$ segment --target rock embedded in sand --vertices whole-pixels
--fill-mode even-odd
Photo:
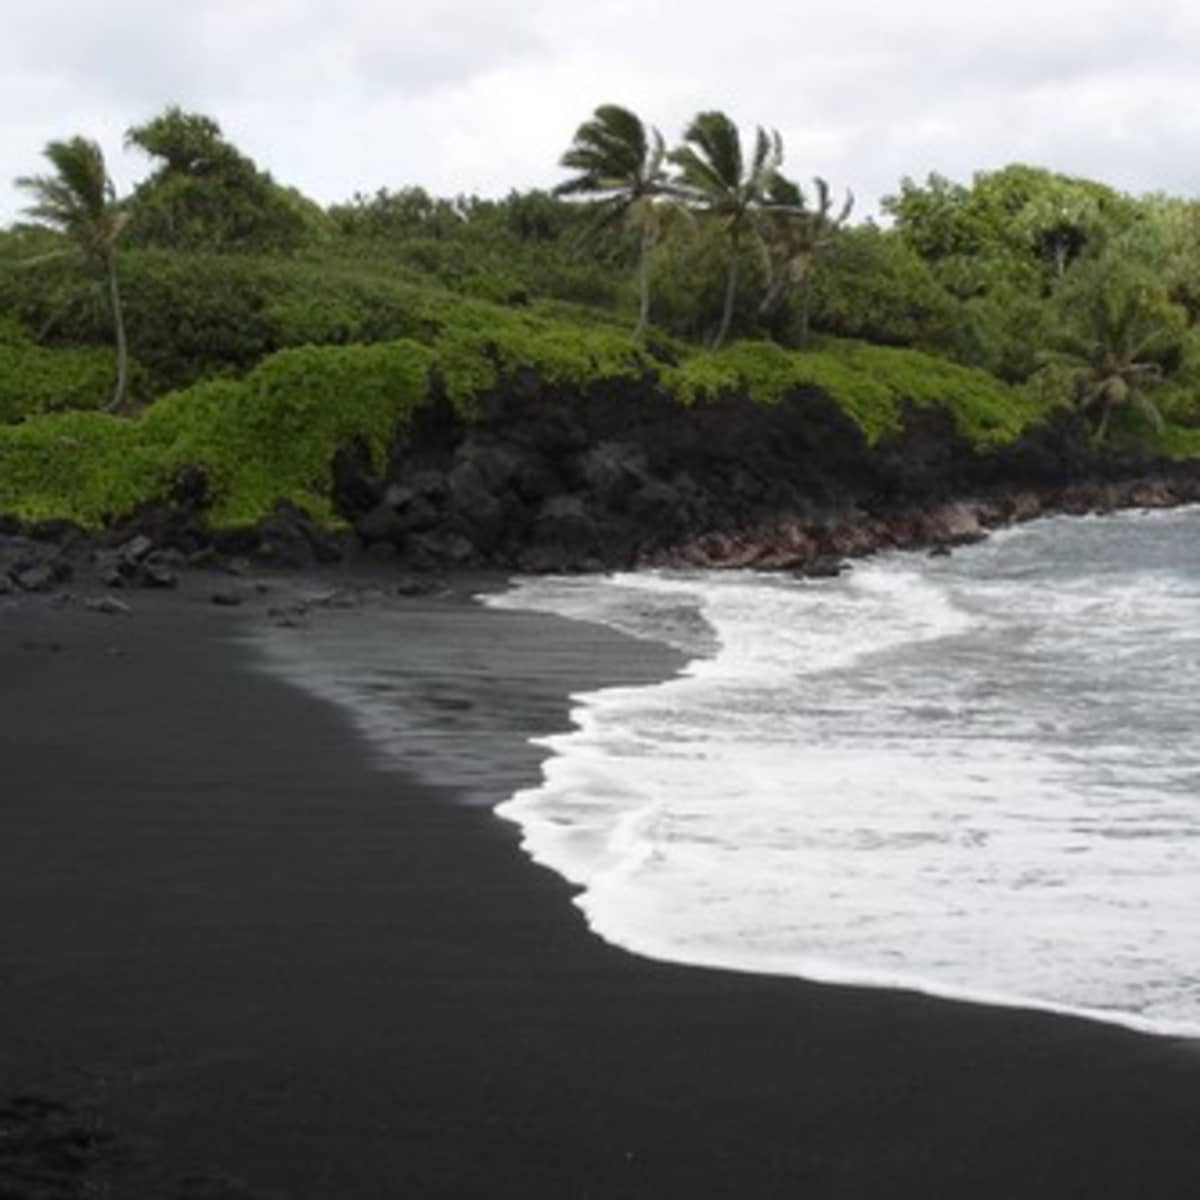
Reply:
[[[158,562],[148,562],[143,567],[141,575],[141,581],[145,587],[164,589],[174,588],[178,586],[178,577],[170,567]]]
[[[28,592],[50,592],[56,584],[70,578],[71,572],[67,564],[58,562],[47,562],[16,568],[11,573],[12,581],[22,590]]]
[[[129,563],[138,563],[150,555],[154,548],[154,542],[146,535],[137,535],[118,547],[116,552],[121,559]]]
[[[84,607],[91,611],[106,615],[129,615],[133,612],[129,605],[115,597],[107,595],[102,597],[90,598],[84,601]]]
[[[400,577],[392,586],[392,590],[395,595],[403,597],[415,597],[429,595],[444,589],[444,581],[434,575],[406,574]]]

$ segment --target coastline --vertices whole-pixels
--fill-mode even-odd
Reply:
[[[569,800],[566,813],[558,814],[554,800],[542,801],[543,783],[525,789],[500,806],[498,814],[522,828],[522,848],[533,862],[555,871],[577,884],[581,893],[576,900],[593,933],[613,946],[651,960],[722,971],[769,976],[823,984],[909,992],[958,1003],[1044,1013],[1097,1022],[1156,1037],[1193,1041],[1200,1051],[1200,1026],[1193,1017],[1153,1016],[1135,1008],[1101,1007],[1040,993],[1022,976],[1028,990],[950,980],[914,969],[875,969],[844,960],[831,947],[800,957],[786,953],[747,952],[733,946],[658,928],[625,916],[609,902],[593,903],[591,874],[562,845],[560,820],[573,827]],[[573,696],[572,732],[546,739],[543,743],[566,758],[564,776],[570,778],[577,746],[582,787],[588,785],[588,771],[602,770],[605,786],[612,786],[606,762],[591,763],[602,736],[596,733],[595,724],[604,725],[607,687]],[[1046,524],[1045,535],[1059,522],[1098,522],[1097,529],[1132,518],[1138,522],[1163,519],[1195,504],[1185,503],[1082,512],[1061,511],[987,529],[982,537],[966,539],[964,548],[996,537],[1020,536],[1028,523]],[[528,610],[595,621],[615,629],[634,629],[636,622],[607,619],[608,604],[594,607],[595,616],[574,616],[581,609],[571,590],[560,599],[558,581],[552,579],[550,594],[539,593],[536,577],[523,577],[533,588]],[[861,561],[935,569],[927,560],[950,554],[949,548],[937,555],[910,548],[893,548],[867,554]],[[700,584],[705,568],[684,569],[679,577],[667,566],[665,577],[685,588]],[[710,652],[696,650],[681,673],[685,678]],[[744,568],[746,577],[768,580],[781,573]],[[520,598],[499,604],[501,608],[523,610]],[[685,703],[680,697],[659,703],[665,707]],[[564,783],[559,778],[549,791],[562,792]],[[517,587],[512,594],[519,598],[524,588]],[[621,576],[633,582],[637,573]],[[582,817],[586,828],[590,813]]]
[[[0,1098],[33,1091],[67,1103],[86,1127],[106,1133],[68,1182],[111,1182],[113,1196],[738,1196],[1135,1196],[1192,1197],[1199,1181],[1196,1046],[1046,1014],[656,963],[608,947],[587,931],[568,885],[517,852],[515,827],[454,800],[482,780],[528,773],[541,756],[523,737],[565,727],[571,692],[669,675],[671,656],[595,627],[428,597],[395,602],[412,639],[396,643],[422,677],[452,680],[447,722],[503,715],[494,740],[470,728],[470,746],[486,747],[466,786],[438,759],[436,784],[376,760],[342,711],[264,672],[240,638],[278,592],[226,613],[187,577],[179,595],[136,594],[132,616],[107,616],[37,597],[0,609],[5,801],[0,807],[0,1025],[23,1035],[2,1041]]]

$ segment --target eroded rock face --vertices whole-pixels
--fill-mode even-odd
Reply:
[[[1090,513],[1131,506],[1160,507],[1200,499],[1200,465],[1097,452],[1078,417],[1063,410],[1007,447],[981,453],[964,440],[945,409],[911,407],[899,432],[871,446],[846,415],[817,391],[796,390],[770,406],[730,395],[684,408],[648,381],[603,382],[583,391],[548,386],[524,371],[504,388],[480,399],[478,419],[464,426],[444,400],[432,401],[395,440],[385,466],[375,472],[366,446],[352,442],[334,456],[332,501],[349,528],[333,535],[285,500],[257,527],[211,531],[205,521],[208,485],[200,469],[185,469],[164,502],[144,506],[106,535],[94,561],[104,587],[172,586],[177,568],[236,560],[304,568],[358,551],[403,570],[487,567],[539,572],[630,568],[639,565],[747,567],[825,575],[837,573],[845,560],[888,548],[943,550],[979,540],[991,528],[1053,512]],[[0,562],[0,578],[9,592],[56,587],[81,554],[82,532],[64,522],[43,522],[28,538],[8,536]]]
[[[871,447],[844,413],[817,392],[796,391],[770,407],[732,396],[683,408],[647,382],[597,385],[583,394],[541,386],[529,373],[513,385],[484,399],[479,422],[465,428],[443,410],[431,413],[398,440],[383,478],[342,478],[337,494],[362,544],[387,547],[403,567],[486,565],[530,571],[555,571],[669,564],[831,572],[844,560],[885,548],[949,548],[980,540],[989,528],[1053,511],[1094,512],[1133,504],[1169,505],[1200,494],[1195,469],[1097,454],[1080,422],[1065,412],[996,453],[979,453],[962,438],[946,410],[911,407],[900,432]]]
[[[484,399],[481,419],[468,429],[443,419],[406,433],[393,451],[385,479],[342,479],[337,492],[345,514],[364,544],[389,543],[401,561],[419,565],[439,550],[433,534],[450,532],[470,544],[470,564],[556,570],[635,565],[714,530],[735,532],[776,514],[793,516],[852,495],[839,475],[871,473],[871,456],[857,431],[836,408],[817,395],[797,396],[770,408],[730,399],[685,409],[647,383],[597,386],[584,395],[540,387],[527,378],[522,385]],[[453,543],[454,561],[463,561],[463,546]]]

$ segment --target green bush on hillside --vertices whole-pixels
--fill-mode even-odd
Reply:
[[[258,252],[288,252],[333,231],[333,223],[318,205],[291,188],[281,186],[225,138],[218,123],[210,117],[171,106],[155,117],[127,131],[126,143],[144,151],[155,162],[155,169],[137,187],[127,205],[130,221],[124,237],[127,243],[177,249],[217,249]]]
[[[281,352],[264,362],[243,380],[210,380],[164,397],[133,420],[94,413],[52,414],[0,429],[0,510],[33,520],[56,515],[95,528],[166,492],[184,467],[201,467],[210,483],[212,523],[220,528],[251,524],[267,515],[277,499],[287,498],[326,523],[332,521],[330,467],[337,447],[361,438],[381,462],[393,433],[425,398],[432,352],[408,341],[367,347],[307,348]]]
[[[96,409],[104,407],[112,398],[115,376],[113,351],[97,349],[71,349],[49,350],[27,341],[5,340],[10,334],[0,325],[0,423],[16,422],[40,413],[73,409]]]
[[[810,323],[814,329],[837,336],[903,346],[944,347],[953,339],[957,319],[955,299],[940,286],[927,264],[896,234],[868,225],[841,232],[812,271]]]
[[[760,403],[774,403],[789,391],[813,387],[823,392],[850,416],[871,442],[900,429],[904,402],[920,405],[942,404],[951,412],[961,432],[976,446],[998,445],[1014,438],[1045,409],[1028,395],[985,374],[918,351],[828,339],[812,350],[790,351],[769,342],[737,342],[715,353],[696,353],[662,372],[663,383],[685,403],[724,393],[745,392]]]
[[[329,498],[331,461],[338,447],[362,438],[380,464],[394,432],[426,398],[431,353],[409,341],[360,347],[330,348],[308,347],[280,352],[265,361],[242,381],[208,383],[162,398],[141,420],[145,441],[169,475],[190,464],[203,467],[212,488],[211,518],[218,526],[250,524],[264,516],[279,497],[287,498],[323,521],[333,519]]]
[[[0,346],[11,347],[24,347],[32,344],[33,340],[29,332],[15,317],[0,313]]]
[[[150,389],[157,394],[205,376],[246,369],[274,347],[261,288],[255,286],[253,267],[233,256],[171,254],[160,250],[123,253],[118,263],[130,350],[148,371]],[[48,263],[43,268],[0,273],[0,311],[9,311],[31,328],[45,330],[47,340],[61,346],[111,346],[113,328],[101,287],[76,266],[64,260]]]
[[[325,272],[309,261],[237,260],[236,268],[217,256],[142,254],[130,256],[129,270],[142,281],[141,328],[150,345],[180,356],[156,360],[157,376],[188,373],[210,357],[226,374],[168,393],[133,420],[81,413],[30,417],[20,427],[0,428],[0,509],[29,517],[67,516],[93,527],[167,491],[184,467],[200,466],[209,481],[214,525],[236,526],[261,520],[281,496],[325,521],[332,521],[329,466],[338,446],[361,437],[381,463],[396,427],[409,419],[435,377],[463,416],[470,418],[476,398],[528,367],[546,384],[584,389],[598,379],[655,379],[682,404],[733,391],[769,405],[793,390],[821,390],[843,409],[872,442],[899,428],[905,404],[944,404],[973,444],[991,446],[1017,436],[1051,401],[983,373],[915,350],[825,337],[800,352],[761,341],[733,342],[715,354],[663,339],[636,340],[615,315],[553,302],[514,307],[468,298],[401,279],[384,281],[353,264]],[[36,348],[11,320],[0,353],[42,363],[51,372],[33,404],[29,384],[22,390],[23,413],[84,385],[83,366],[103,373],[103,397],[111,374],[111,351]],[[297,344],[259,358],[259,351],[291,340],[346,344]]]
[[[156,494],[160,474],[158,464],[143,444],[137,422],[99,412],[67,412],[42,415],[15,426],[0,426],[0,511],[31,521],[64,517],[92,529],[133,510],[139,503]]]
[[[1182,427],[1168,424],[1156,436],[1154,444],[1156,450],[1170,458],[1183,459],[1200,457],[1200,428],[1192,427]]]
[[[633,379],[643,377],[649,369],[641,344],[627,331],[601,324],[579,325],[545,319],[537,315],[480,309],[448,324],[435,343],[437,371],[449,397],[466,410],[475,396],[492,388],[502,378],[523,367],[536,371],[542,382],[553,385],[573,385],[582,389],[592,380],[622,378]]]

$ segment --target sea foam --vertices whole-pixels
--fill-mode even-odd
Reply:
[[[694,657],[682,675],[652,687],[610,689],[576,697],[571,732],[547,738],[542,781],[501,805],[500,815],[519,824],[527,852],[580,887],[578,902],[596,933],[632,951],[661,959],[836,982],[909,988],[952,997],[1070,1012],[1166,1034],[1200,1037],[1200,744],[1194,729],[1200,642],[1199,516],[1192,512],[1037,523],[939,561],[899,555],[862,564],[838,580],[810,581],[750,573],[653,573],[523,581],[485,603],[599,621],[632,634],[669,642]]]

